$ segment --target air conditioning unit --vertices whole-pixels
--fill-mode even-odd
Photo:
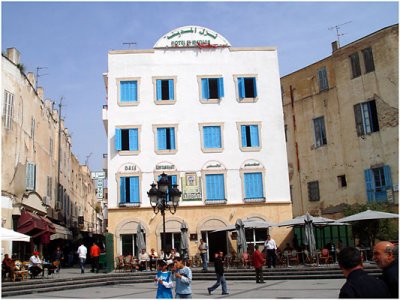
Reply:
[[[49,196],[44,196],[43,198],[43,202],[46,206],[50,206],[50,202],[51,200]]]

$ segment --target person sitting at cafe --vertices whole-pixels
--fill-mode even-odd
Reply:
[[[29,269],[28,269],[31,275],[34,277],[38,276],[41,272],[43,276],[43,271],[42,262],[40,258],[39,257],[39,253],[38,251],[34,251],[32,256],[30,257],[29,264]]]
[[[9,273],[9,276],[11,279],[14,278],[15,266],[15,262],[10,258],[8,254],[5,254],[4,258],[2,262],[2,267],[5,273]]]
[[[147,269],[147,263],[149,262],[150,258],[147,252],[146,253],[146,249],[142,249],[141,253],[139,255],[139,270],[143,271]]]
[[[288,242],[287,244],[286,242],[286,247],[282,250],[285,251],[291,252],[293,249]]]
[[[156,266],[158,257],[158,255],[154,248],[151,248],[151,250],[149,254],[150,260],[150,270],[151,272],[154,265],[157,270]]]

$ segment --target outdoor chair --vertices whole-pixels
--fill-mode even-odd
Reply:
[[[134,265],[133,260],[133,259],[132,255],[126,255],[128,256],[124,257],[124,270],[132,271]]]
[[[123,271],[124,269],[124,262],[123,257],[119,256],[118,256],[116,257],[115,258],[115,269],[116,271],[120,270],[118,271]]]
[[[250,255],[246,252],[245,251],[242,255],[242,264],[244,268],[249,268],[251,264]]]
[[[322,248],[319,258],[319,263],[327,264],[332,263],[333,263],[333,259],[332,256],[330,256],[329,250],[325,248],[323,250]]]

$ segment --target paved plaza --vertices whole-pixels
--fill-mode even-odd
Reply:
[[[221,288],[218,288],[212,295],[208,295],[207,288],[212,285],[215,281],[194,281],[192,285],[193,291],[193,297],[198,299],[203,298],[244,298],[248,299],[255,298],[312,298],[317,299],[338,298],[340,288],[344,283],[346,279],[321,279],[319,280],[286,280],[268,281],[264,284],[257,284],[252,281],[228,281],[228,289],[230,294],[225,296],[221,295]],[[112,285],[88,288],[65,290],[44,293],[40,293],[17,296],[8,298],[33,298],[40,299],[63,298],[65,299],[72,298],[84,299],[97,298],[101,299],[108,298],[154,299],[156,294],[156,286],[151,282],[143,283]]]

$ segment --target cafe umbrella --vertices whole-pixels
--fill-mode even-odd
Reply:
[[[235,225],[237,233],[237,238],[238,254],[242,254],[245,252],[247,252],[247,245],[246,241],[245,230],[243,222],[241,219],[237,219]]]
[[[188,229],[187,225],[185,221],[183,221],[181,225],[181,237],[180,246],[183,258],[184,259],[186,260],[189,256],[189,244],[188,233]]]
[[[146,246],[144,238],[144,231],[140,223],[138,223],[137,228],[137,236],[136,245],[138,249],[138,253],[141,253],[142,249],[146,249]]]
[[[314,256],[316,252],[316,243],[315,239],[313,222],[311,217],[309,213],[307,213],[304,222],[305,223],[304,227],[305,233],[305,237],[304,244],[308,246],[310,253],[311,257],[315,257]]]

